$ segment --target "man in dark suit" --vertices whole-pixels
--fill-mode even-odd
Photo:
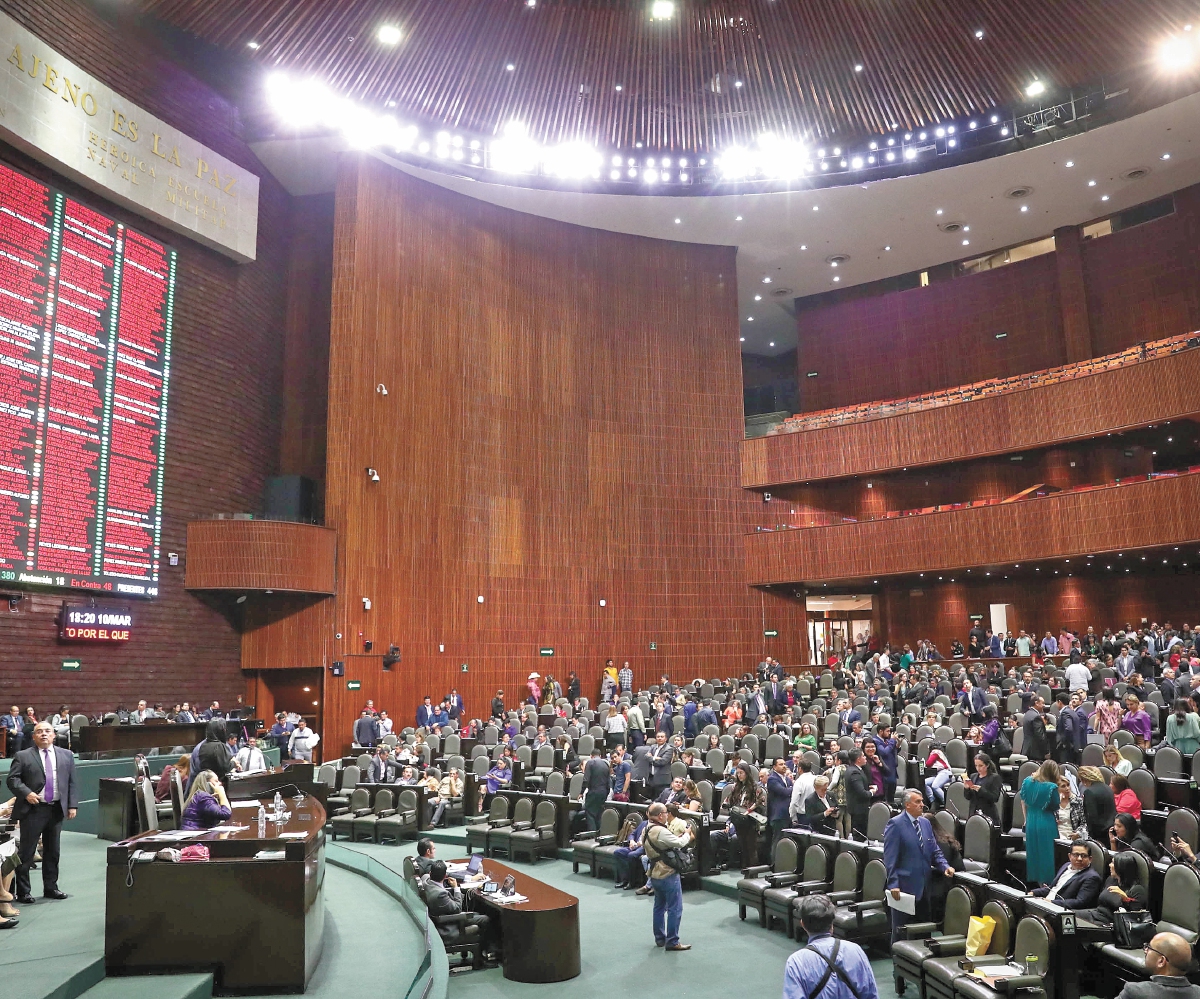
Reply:
[[[853,722],[861,721],[861,716],[860,712],[853,708],[849,701],[842,701],[839,706],[839,718],[838,736],[842,736],[852,733]]]
[[[1045,705],[1042,696],[1033,697],[1030,708],[1025,713],[1022,720],[1023,740],[1023,753],[1029,760],[1043,762],[1050,756],[1050,746],[1043,715]]]
[[[378,731],[376,722],[367,709],[364,708],[355,724],[353,734],[355,744],[364,747],[374,747],[378,740]]]
[[[651,745],[649,754],[650,772],[650,788],[652,796],[656,796],[671,783],[671,765],[674,760],[674,748],[668,743],[666,732],[661,730],[656,733],[655,743]]]
[[[463,908],[463,897],[456,880],[446,877],[446,867],[443,861],[434,860],[424,882],[424,895],[427,909],[441,935],[449,942],[457,941],[461,936],[474,935],[470,927],[479,927],[476,931],[485,941],[485,948],[489,946],[491,920],[487,915],[469,912]],[[438,923],[438,917],[459,916],[463,918],[452,922]]]
[[[923,814],[924,802],[920,791],[910,790],[905,795],[903,812],[889,820],[884,831],[884,861],[887,873],[886,887],[896,901],[902,893],[916,896],[916,914],[905,913],[891,907],[892,943],[900,938],[903,927],[913,920],[924,921],[928,919],[927,882],[933,869],[940,870],[945,877],[953,877],[954,871],[948,865],[938,845],[930,822]]]
[[[1091,851],[1085,843],[1077,842],[1071,846],[1068,863],[1059,868],[1052,885],[1036,888],[1031,894],[1037,897],[1045,897],[1061,906],[1071,909],[1090,909],[1095,907],[1102,885],[1101,875],[1093,869]]]
[[[452,720],[458,720],[465,717],[465,703],[462,697],[458,692],[456,688],[452,688],[446,699],[449,706],[449,715]]]
[[[1144,966],[1150,977],[1148,981],[1127,982],[1117,999],[1200,999],[1200,987],[1190,983],[1186,976],[1192,961],[1192,947],[1184,938],[1172,932],[1163,932],[1155,935],[1145,949]]]
[[[772,675],[770,681],[764,685],[763,692],[768,714],[773,716],[783,714],[786,708],[786,698],[784,686],[777,676]]]
[[[782,829],[788,826],[793,780],[784,758],[776,758],[767,779],[767,803],[768,825],[765,831],[765,848],[764,855],[769,857],[772,844]]]
[[[40,838],[42,842],[42,876],[44,898],[60,900],[68,896],[58,889],[61,826],[64,819],[75,819],[77,810],[78,794],[73,757],[69,751],[54,747],[55,733],[48,721],[37,723],[33,731],[33,746],[20,752],[14,757],[6,783],[16,797],[12,817],[20,826],[20,862],[15,875],[16,901],[20,904],[33,904],[29,872]]]
[[[818,776],[814,782],[813,793],[806,799],[804,808],[811,829],[815,832],[830,835],[834,835],[834,825],[838,805],[827,797],[829,779],[824,776]]]
[[[844,772],[843,778],[846,783],[846,806],[851,818],[851,828],[865,837],[866,833],[868,815],[872,800],[869,780],[861,768],[863,752],[855,747],[848,751],[849,763]]]
[[[368,771],[368,780],[373,783],[393,783],[396,779],[396,768],[394,762],[390,757],[390,749],[386,746],[380,746],[378,753],[372,759]]]
[[[434,710],[432,706],[430,695],[425,695],[423,702],[418,708],[416,714],[416,726],[419,728],[428,728],[432,721],[434,716]]]
[[[962,692],[959,699],[959,704],[963,711],[969,715],[972,724],[977,724],[982,722],[983,711],[988,702],[986,692],[968,680],[963,683]]]

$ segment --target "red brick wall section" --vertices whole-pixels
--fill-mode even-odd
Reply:
[[[257,263],[241,265],[71,185],[47,169],[0,143],[0,159],[171,245],[180,252],[169,407],[162,550],[184,554],[187,521],[225,511],[258,510],[264,478],[277,470],[280,420],[281,347],[291,200],[237,137],[236,111],[214,92],[160,58],[159,51],[130,32],[116,29],[82,4],[68,0],[4,1],[0,7],[57,49],[136,103],[261,176]],[[183,591],[184,566],[168,567],[165,558],[159,599],[133,603],[136,638],[121,649],[58,645],[55,616],[62,597],[42,595],[23,600],[12,613],[0,602],[0,701],[48,710],[64,702],[89,713],[139,699],[233,702],[244,689],[240,668],[240,639],[230,610]],[[83,659],[82,672],[62,672],[61,659],[72,655]]]

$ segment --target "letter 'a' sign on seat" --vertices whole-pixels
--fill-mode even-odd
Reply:
[[[5,14],[0,14],[0,89],[0,136],[62,173],[126,207],[243,263],[256,257],[259,178],[180,131],[154,117],[75,65]]]

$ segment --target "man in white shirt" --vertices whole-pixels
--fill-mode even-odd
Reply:
[[[1073,663],[1067,667],[1064,674],[1069,690],[1087,693],[1092,679],[1091,669],[1082,663]]]
[[[295,728],[289,738],[289,758],[301,760],[312,763],[313,749],[320,740],[320,736],[315,732],[307,727],[305,718],[300,717]]]
[[[376,723],[380,739],[393,732],[393,722],[388,715],[387,710],[380,710]]]
[[[793,825],[798,826],[807,825],[808,821],[805,815],[805,807],[807,800],[814,792],[814,783],[817,776],[810,772],[810,763],[798,752],[795,756],[795,776],[789,808],[789,816]]]
[[[258,771],[267,769],[264,755],[257,745],[256,738],[250,737],[245,745],[236,755],[235,759],[242,772]]]

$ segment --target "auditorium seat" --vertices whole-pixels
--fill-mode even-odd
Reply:
[[[1053,932],[1041,916],[1027,915],[1022,917],[1017,925],[1012,952],[1012,959],[1023,963],[1030,957],[1035,958],[1041,974],[1029,976],[1017,976],[996,982],[996,989],[970,975],[960,975],[954,979],[954,995],[960,999],[994,999],[1019,995],[1049,995],[1049,987],[1053,984],[1052,965],[1054,955]],[[988,963],[993,959],[989,947],[989,958],[983,963]],[[1138,953],[1144,961],[1144,953],[1139,949]],[[1000,958],[995,958],[996,963],[1003,963]]]
[[[514,822],[514,829],[509,840],[509,857],[515,861],[519,855],[528,856],[531,862],[536,862],[544,853],[554,857],[556,849],[557,806],[553,801],[544,800],[538,802],[532,826],[528,828],[520,828]]]
[[[339,833],[349,838],[353,837],[353,825],[356,815],[360,814],[364,815],[370,813],[370,796],[367,788],[356,788],[350,795],[345,806],[339,806],[330,820],[331,829],[330,836],[334,841]]]
[[[597,876],[594,854],[595,849],[600,846],[614,843],[620,829],[620,814],[616,808],[604,808],[601,815],[599,829],[581,833],[572,839],[572,871],[578,873],[580,863],[587,864],[593,877]]]
[[[967,819],[963,839],[963,864],[966,871],[987,877],[991,876],[992,866],[996,860],[995,853],[997,840],[996,831],[990,820],[979,813]]]
[[[468,856],[476,846],[481,850],[486,849],[487,833],[491,825],[508,822],[509,804],[508,798],[497,794],[491,801],[489,811],[484,815],[466,817],[466,843]]]
[[[925,996],[923,964],[929,957],[965,952],[966,940],[970,918],[976,912],[976,900],[973,892],[964,886],[955,884],[947,893],[941,937],[933,938],[937,925],[931,922],[911,923],[904,927],[903,936],[892,945],[892,952],[896,994],[904,994],[906,982],[917,984],[919,995]]]
[[[495,856],[497,851],[502,852],[506,857],[510,857],[510,842],[512,834],[516,831],[531,828],[533,813],[533,803],[531,797],[521,797],[516,802],[513,809],[511,822],[489,825],[484,852],[487,857]]]
[[[395,803],[396,807],[393,814],[378,817],[375,830],[377,841],[381,843],[388,840],[398,844],[402,835],[411,834],[415,837],[418,833],[418,803],[416,794],[410,787],[401,790]]]
[[[925,984],[925,993],[928,999],[953,999],[956,980],[965,974],[958,964],[965,953],[965,940],[961,950],[954,948],[926,959],[923,963],[922,972]],[[1003,963],[1010,950],[1015,923],[1012,913],[1008,906],[996,899],[985,903],[980,913],[981,917],[991,917],[995,922],[991,939],[984,953],[973,959],[978,965]]]
[[[885,898],[887,875],[886,868],[881,860],[873,859],[866,866],[863,873],[860,900],[851,903],[840,905],[834,915],[833,933],[835,937],[852,940],[861,945],[866,946],[875,941],[890,937],[890,911]]]
[[[739,918],[745,920],[747,908],[753,907],[758,913],[760,926],[767,927],[764,894],[768,889],[788,887],[801,881],[798,872],[798,850],[796,841],[788,837],[779,837],[773,847],[772,864],[747,867],[737,885],[737,893]],[[806,853],[805,875],[811,873],[814,877],[807,880],[825,880],[828,864],[827,854],[824,847],[813,845]]]
[[[363,839],[373,842],[378,842],[377,825],[380,820],[394,814],[396,810],[393,807],[393,792],[389,789],[384,788],[377,791],[373,805],[369,813],[361,815],[356,814],[352,826],[352,841]]]
[[[327,811],[332,812],[337,809],[349,806],[351,795],[358,785],[360,777],[360,767],[352,765],[344,768],[342,772],[341,785],[338,793],[327,798]]]
[[[1200,877],[1193,868],[1185,864],[1174,864],[1167,869],[1163,882],[1160,918],[1155,932],[1170,932],[1178,934],[1194,948],[1200,938]],[[1140,948],[1126,949],[1118,948],[1114,942],[1099,946],[1098,951],[1105,967],[1106,981],[1139,981],[1145,979],[1144,951]]]
[[[825,894],[837,905],[848,905],[859,901],[860,859],[856,853],[846,851],[837,855],[834,861],[832,881],[828,883],[808,884],[802,882],[794,886],[793,895],[786,920],[788,934],[799,939],[801,932],[799,923],[801,902],[804,897],[815,894]],[[767,892],[768,920],[773,914],[770,907],[773,901],[772,892]]]

